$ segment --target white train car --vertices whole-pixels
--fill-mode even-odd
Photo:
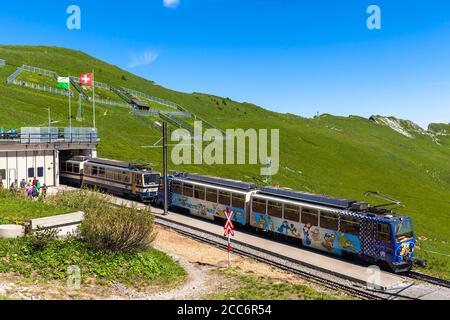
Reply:
[[[88,160],[84,163],[82,185],[86,186],[95,187],[113,194],[147,203],[154,202],[157,197],[161,174],[145,167],[131,164],[127,162],[96,158]]]
[[[83,156],[76,156],[68,160],[64,160],[60,162],[60,183],[76,187],[81,187],[83,180],[84,170],[84,166],[86,162],[91,158]]]

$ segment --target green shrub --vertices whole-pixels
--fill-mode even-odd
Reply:
[[[105,284],[111,281],[119,282],[137,289],[141,290],[148,286],[163,284],[175,284],[184,279],[187,274],[179,264],[162,252],[152,249],[143,252],[135,253],[109,252],[92,249],[84,242],[78,239],[58,240],[51,241],[41,248],[36,248],[33,244],[30,236],[17,239],[0,239],[0,273],[15,273],[29,279],[40,280],[58,280],[66,283],[68,275],[67,271],[70,266],[76,266],[80,268],[82,277],[81,282],[85,284],[95,281],[100,284]]]
[[[37,231],[34,232],[31,237],[31,242],[34,247],[38,249],[41,249],[53,241],[57,240],[58,236],[58,229],[42,229],[38,228]]]
[[[86,211],[86,216],[80,227],[81,236],[88,245],[96,249],[117,252],[134,252],[143,251],[150,248],[155,237],[154,230],[154,221],[152,216],[150,210],[139,211],[134,207],[130,208],[124,207],[114,207],[106,206],[101,209],[97,210]]]
[[[105,208],[105,206],[109,206],[108,197],[107,195],[97,192],[93,192],[87,189],[81,189],[81,190],[65,192],[61,192],[55,195],[47,197],[47,203],[56,207],[61,207],[73,209],[75,211],[79,211],[88,212],[101,210]]]
[[[149,208],[140,212],[136,207],[128,208],[124,206],[116,207],[111,205],[108,195],[103,194],[86,189],[73,192],[64,192],[48,198],[48,202],[56,206],[71,208],[85,213],[85,219],[80,226],[80,233],[83,240],[90,246],[97,249],[118,252],[133,252],[142,251],[148,249],[153,241],[155,236],[153,231],[154,227],[154,221]]]

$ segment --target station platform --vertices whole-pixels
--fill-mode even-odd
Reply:
[[[392,290],[403,287],[412,281],[398,275],[382,271],[374,277],[368,268],[364,266],[357,265],[310,250],[281,243],[236,230],[233,242],[248,244],[252,247],[286,257],[292,261],[308,267],[313,267],[319,270],[325,271],[339,277],[360,283],[364,285],[368,285],[369,281],[371,286],[380,288],[383,291]],[[210,221],[193,216],[189,216],[172,212],[168,215],[162,216],[163,212],[160,208],[152,208],[152,212],[157,215],[166,220],[186,225],[219,236],[223,236],[224,231],[222,226],[216,224]]]

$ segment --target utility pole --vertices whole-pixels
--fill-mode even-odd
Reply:
[[[167,143],[168,141],[167,122],[163,122],[162,131],[163,129],[163,164],[164,186],[164,215],[168,215],[168,190],[169,192],[168,183],[168,147]]]
[[[50,107],[47,108],[48,112],[48,125],[49,131],[50,133],[51,123],[51,112]]]
[[[50,139],[52,138],[51,133],[51,112],[50,107],[47,108],[48,112],[48,132],[49,142],[53,141]]]
[[[268,169],[268,173],[265,178],[265,182],[267,185],[271,185],[272,183],[272,176],[271,172],[272,164],[272,160],[271,158],[267,158],[267,162],[266,167]]]

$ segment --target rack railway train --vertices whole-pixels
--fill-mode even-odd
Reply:
[[[140,201],[146,203],[154,202],[157,198],[161,174],[147,167],[120,161],[79,156],[70,159],[61,161],[60,166],[60,182],[64,184],[71,185],[77,187],[85,186],[98,188],[101,190],[123,197]]]
[[[182,210],[192,215],[212,220],[225,219],[225,211],[234,210],[233,220],[237,225],[276,235],[282,235],[297,241],[299,245],[327,252],[334,255],[357,258],[370,263],[374,263],[398,273],[411,271],[415,245],[416,241],[412,221],[409,217],[396,215],[390,210],[373,207],[367,203],[275,187],[258,188],[255,184],[234,180],[182,172],[173,172],[168,177],[168,204],[170,208]],[[164,202],[164,181],[159,174],[152,171],[140,171],[134,168],[117,165],[115,161],[101,159],[75,159],[67,162],[65,169],[69,170],[69,163],[80,165],[80,172],[69,181],[79,186],[88,185],[101,187],[120,196],[132,197],[144,202],[160,205]],[[111,174],[107,170],[122,172],[127,178],[116,187],[117,180],[111,181]],[[61,172],[61,177],[69,177],[73,172]]]

